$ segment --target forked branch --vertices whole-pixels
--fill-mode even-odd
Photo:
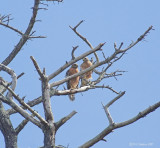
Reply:
[[[49,81],[50,80],[55,77],[67,68],[74,63],[78,61],[91,54],[95,52],[96,51],[101,50],[101,47],[106,43],[100,43],[99,45],[92,50],[90,50],[79,56],[75,58],[75,59],[68,62],[66,62],[66,64],[61,67],[56,71],[48,76]]]
[[[80,25],[81,24],[85,21],[83,20],[82,20],[74,27],[69,26],[76,34],[78,36],[92,49],[94,49],[90,42],[78,32],[77,32],[76,28],[77,29]],[[97,54],[95,53],[97,52],[94,52],[95,58],[96,56],[96,61],[99,62],[99,59]]]
[[[9,55],[2,63],[2,64],[7,65],[12,61],[19,52],[23,46],[29,38],[29,36],[33,27],[35,22],[36,22],[36,18],[39,5],[40,0],[35,0],[33,10],[32,16],[29,23],[27,28],[25,32],[22,36],[19,42],[18,43]],[[20,34],[22,33],[17,30],[14,31],[18,31],[19,35]],[[12,30],[14,30],[13,28]]]
[[[157,102],[157,103],[147,108],[139,113],[139,114],[128,120],[120,123],[117,123],[111,124],[96,136],[79,147],[80,148],[88,148],[92,146],[98,142],[104,139],[104,137],[111,133],[113,130],[121,127],[126,126],[135,122],[149,114],[155,110],[160,107],[160,102]]]
[[[69,80],[78,76],[83,75],[83,74],[92,70],[102,65],[108,64],[108,65],[104,71],[105,74],[106,71],[112,64],[113,63],[117,61],[130,49],[143,39],[144,39],[144,38],[149,32],[152,28],[152,26],[151,26],[135,41],[137,42],[134,42],[126,48],[125,49],[115,50],[115,51],[112,55],[100,62],[98,62],[92,65],[91,67],[87,68],[84,70],[80,72],[70,76],[62,80],[52,83],[51,82],[51,87],[57,86],[64,83]],[[69,66],[65,65],[64,68],[62,67],[57,71],[49,76],[49,79],[55,77],[56,75],[54,74],[58,74],[63,70]],[[73,62],[72,61],[76,61],[80,60],[82,57],[83,56],[80,56],[78,57],[74,60],[73,60],[69,63],[71,64],[75,63]],[[101,47],[97,49],[97,50],[101,48],[104,44],[101,44]],[[96,49],[98,46],[95,48]],[[92,49],[91,51],[93,51]]]

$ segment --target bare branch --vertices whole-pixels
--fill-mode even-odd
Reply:
[[[0,92],[3,94],[7,89],[1,85],[0,86]],[[10,86],[12,83],[13,82],[8,82],[3,80],[3,82],[4,82],[6,86]],[[18,79],[25,74],[23,73],[21,73],[21,74],[17,76],[17,80]],[[1,77],[1,79],[2,79],[2,78]]]
[[[22,129],[26,126],[29,120],[25,119],[18,125],[19,126],[15,129],[17,136],[19,134]]]
[[[113,89],[113,88],[109,86],[103,86],[105,85],[101,86],[95,86],[95,88],[106,88],[117,94],[120,94],[118,92]]]
[[[6,99],[0,92],[0,100],[4,102],[10,106],[20,114],[26,119],[30,121],[34,124],[38,126],[40,129],[41,127],[41,125],[39,121],[34,118],[19,106],[11,99]]]
[[[70,114],[64,117],[57,122],[55,123],[56,131],[65,123],[74,116],[77,112],[76,111],[72,111]]]
[[[73,49],[71,53],[72,59],[73,61],[75,58],[74,51],[75,53],[75,51],[78,47],[79,46],[75,46],[74,48],[73,46]]]
[[[14,98],[23,106],[28,109],[31,113],[37,117],[44,125],[48,125],[46,121],[35,111],[27,104],[22,100],[24,99],[22,99],[17,95],[15,94],[13,90],[8,87],[4,84],[3,83],[2,81],[2,85],[8,89],[11,93]],[[22,107],[21,110],[23,110]]]
[[[23,33],[17,29],[16,29],[12,27],[7,24],[5,24],[2,22],[0,22],[0,25],[4,26],[14,31],[23,36]]]
[[[111,105],[116,101],[122,97],[125,93],[125,92],[126,91],[122,92],[116,97],[108,103],[107,104],[106,106],[105,104],[105,108],[107,108]]]
[[[150,26],[137,40],[131,44],[126,48],[118,51],[122,52],[121,53],[126,51],[133,47],[134,46],[139,42],[143,40],[145,37],[146,35],[147,37],[147,33],[148,34],[150,30],[153,30],[153,26]]]
[[[85,21],[83,20],[82,20],[74,27],[69,26],[77,35],[78,36],[92,49],[93,49],[93,47],[89,41],[87,39],[77,32],[77,30],[76,30],[79,25]]]
[[[34,38],[32,39],[37,38],[46,38],[46,36],[29,36],[30,39]]]
[[[16,134],[18,135],[21,131],[27,124],[29,121],[30,120],[24,119],[17,127],[16,129],[15,127]]]
[[[22,36],[19,42],[12,51],[9,55],[2,63],[2,64],[7,65],[12,61],[19,52],[24,44],[25,44],[29,37],[29,35],[34,25],[36,18],[39,5],[40,0],[35,0],[33,11],[33,13],[28,26],[25,32]]]
[[[50,86],[48,82],[48,79],[45,75],[45,69],[43,69],[43,74],[41,71],[35,59],[31,56],[32,57],[30,57],[33,62],[36,69],[42,80],[42,97],[44,110],[45,114],[45,118],[48,123],[50,122],[54,123],[54,120],[51,107],[50,98]]]
[[[14,91],[16,87],[17,82],[17,78],[16,75],[13,70],[6,66],[2,64],[0,64],[0,69],[6,72],[10,75],[11,75],[12,78],[11,89]],[[12,95],[9,91],[8,96],[10,98],[12,98]],[[3,82],[0,83],[5,84]]]
[[[110,125],[106,128],[100,133],[92,139],[88,141],[79,147],[80,148],[87,148],[92,146],[103,139],[103,138],[109,134],[115,129],[125,126],[126,126],[133,123],[134,122],[135,122],[147,115],[155,110],[160,107],[160,102],[157,102],[157,103],[147,108],[141,112],[136,116],[124,122],[118,123],[117,124],[115,123],[111,125]]]
[[[125,94],[125,92],[120,93],[117,97],[116,97],[112,100],[106,105],[104,106],[102,103],[103,109],[104,109],[106,114],[109,121],[109,125],[113,125],[114,123],[114,122],[109,111],[109,106],[111,105]]]
[[[114,46],[115,50],[120,50],[123,45],[123,43],[122,41],[118,49],[116,43],[114,43]]]
[[[114,61],[114,62],[121,58],[125,53],[125,52],[131,48],[131,47],[135,46],[138,42],[142,40],[142,37],[143,39],[152,28],[152,27],[153,26],[149,27],[150,28],[146,30],[148,31],[144,31],[146,32],[140,36],[135,43],[134,43],[125,49],[121,50],[115,50],[115,51],[111,56],[104,60],[100,62],[96,63],[90,67],[86,69],[85,70],[73,75],[66,78],[57,82],[52,83],[51,86],[52,87],[62,84],[67,81],[78,76],[82,75],[87,72],[92,70],[99,66],[103,65],[107,63],[110,63],[113,59]],[[116,56],[119,54],[121,54],[120,57],[116,59]],[[59,72],[62,70],[62,66],[59,70]],[[108,67],[112,66],[109,64],[109,66],[105,69],[108,69]],[[52,78],[53,78],[53,74],[52,76],[48,76]],[[78,57],[75,59],[76,60]],[[93,51],[92,49],[91,51]],[[55,73],[57,73],[56,71]]]
[[[32,107],[42,102],[42,97],[41,96],[37,98],[31,101],[30,101],[27,103],[26,104],[30,106],[31,107]],[[9,115],[12,115],[13,114],[17,112],[13,109],[9,109],[6,111]],[[22,106],[21,107],[21,108],[26,109],[26,107]]]
[[[23,72],[17,76],[17,80],[18,79],[24,75],[26,73]]]
[[[44,76],[40,69],[40,68],[37,63],[33,56],[30,56],[31,59],[37,71],[41,78],[42,80],[44,77]]]
[[[61,67],[56,71],[48,76],[49,81],[50,80],[56,76],[71,65],[76,62],[89,55],[95,52],[96,51],[101,50],[101,47],[106,43],[100,43],[99,45],[92,50],[90,50],[79,56],[73,60],[71,60],[71,61],[66,63],[66,64]]]
[[[78,26],[81,26],[79,25],[85,21],[83,20],[81,20],[74,28],[70,26],[69,26],[76,34],[78,36],[92,49],[93,49],[93,47],[89,41],[79,33],[78,33],[76,29],[77,29]],[[99,62],[99,59],[95,51],[94,54],[96,58],[97,62]]]
[[[103,106],[103,102],[102,105],[105,112],[109,121],[109,124],[112,125],[114,124],[113,120],[110,113],[108,108],[105,108],[104,104]]]
[[[59,90],[51,89],[50,92],[50,97],[55,96],[67,95],[71,94],[80,93],[91,89],[100,88],[106,88],[110,90],[110,88],[112,87],[106,86],[93,86],[87,85],[89,86],[84,86],[80,88],[72,90]],[[33,100],[28,102],[28,103],[25,104],[29,105],[31,107],[32,107],[41,103],[42,102],[42,98],[41,96]],[[10,116],[11,115],[17,112],[13,109],[8,109],[7,112]],[[110,91],[112,91],[117,94],[119,94],[117,91],[113,90]],[[26,109],[26,107],[22,106],[21,107],[21,108]]]
[[[15,127],[16,134],[18,135],[25,126],[26,126],[29,121],[30,120],[24,119],[17,127],[16,129]],[[34,117],[33,113],[32,116]]]
[[[118,122],[115,126],[115,128],[118,128],[131,124],[136,121],[144,117],[150,113],[154,111],[158,108],[160,107],[160,102],[155,103],[154,105],[150,106],[144,110],[140,112],[134,117],[126,121],[119,123]]]

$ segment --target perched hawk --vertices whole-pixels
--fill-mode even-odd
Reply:
[[[74,89],[78,88],[79,80],[79,76],[78,76],[74,78],[73,78],[68,81],[67,82],[67,89]],[[78,65],[74,63],[71,67],[66,73],[66,77],[70,76],[79,72],[78,67]],[[75,96],[76,95],[72,94],[70,95],[69,96],[69,97],[71,101],[75,100]]]
[[[87,85],[87,84],[90,78],[91,80],[92,76],[92,70],[88,72],[86,72],[86,73],[82,75],[81,82],[81,86],[83,86]],[[85,68],[90,68],[88,67],[92,66],[92,62],[86,57],[84,59],[83,57],[83,62],[80,67],[81,69],[81,71],[87,69]]]

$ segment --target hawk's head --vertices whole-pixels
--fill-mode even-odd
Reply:
[[[74,63],[72,66],[72,68],[78,68],[78,64]]]
[[[84,57],[83,60],[85,62],[89,60],[87,57]]]

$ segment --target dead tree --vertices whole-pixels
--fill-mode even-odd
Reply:
[[[23,75],[23,73],[18,76],[15,74],[14,70],[8,67],[9,63],[13,61],[16,56],[21,50],[23,46],[28,40],[36,38],[45,38],[45,36],[34,36],[33,27],[37,19],[36,18],[39,9],[45,9],[38,6],[43,3],[39,0],[34,0],[33,12],[30,21],[26,30],[24,33],[13,27],[9,25],[10,19],[11,21],[10,15],[5,15],[0,17],[0,25],[12,30],[21,35],[21,38],[10,54],[8,56],[0,65],[0,70],[5,72],[11,76],[12,80],[11,82],[8,82],[1,77],[0,80],[0,129],[4,136],[5,142],[7,148],[17,148],[17,137],[20,132],[25,126],[29,122],[31,122],[42,130],[44,134],[44,148],[55,148],[55,137],[57,130],[77,113],[76,111],[72,111],[71,113],[57,121],[54,120],[54,115],[52,112],[51,103],[50,101],[51,97],[65,95],[74,94],[100,88],[108,89],[118,95],[104,106],[102,102],[103,107],[109,122],[109,125],[101,132],[92,139],[79,146],[81,148],[87,148],[92,146],[101,140],[105,140],[104,137],[111,133],[115,129],[123,127],[133,123],[138,120],[160,107],[160,101],[142,111],[132,118],[122,122],[118,123],[114,122],[110,113],[109,108],[112,104],[123,96],[126,92],[118,92],[111,87],[103,85],[98,84],[107,78],[121,76],[124,71],[117,70],[110,73],[108,73],[108,69],[115,63],[121,59],[125,54],[129,50],[144,39],[149,32],[154,28],[151,25],[148,29],[126,48],[122,48],[124,43],[121,43],[118,47],[116,43],[114,45],[114,52],[110,56],[106,56],[103,52],[102,47],[104,48],[105,43],[101,43],[95,47],[83,36],[76,30],[84,21],[80,21],[75,27],[70,27],[76,35],[86,43],[89,47],[88,51],[77,56],[74,53],[78,46],[74,47],[71,53],[71,60],[67,62],[54,72],[47,76],[45,68],[42,71],[34,57],[30,57],[35,67],[37,72],[40,77],[41,85],[41,96],[28,102],[24,102],[24,97],[20,97],[19,95],[15,93],[15,89],[17,84],[17,79]],[[71,90],[59,90],[57,86],[59,86],[68,81],[78,76],[81,76],[87,72],[91,71],[92,69],[98,77],[89,83],[85,86],[75,89]],[[54,81],[55,76],[56,77],[63,72],[73,64],[89,55],[93,55],[95,60],[92,61],[93,65],[86,69],[75,74],[58,81]],[[25,118],[15,129],[10,119],[10,115],[18,113]],[[39,113],[35,111],[32,107],[40,103],[44,104],[43,106],[45,117],[44,119]],[[4,110],[4,103],[8,104],[12,109]],[[103,56],[103,60],[99,59],[97,52],[99,51]],[[95,68],[103,66],[102,70],[100,72]],[[46,0],[49,1],[55,1],[62,2],[62,0]],[[52,84],[50,81],[53,80]]]

